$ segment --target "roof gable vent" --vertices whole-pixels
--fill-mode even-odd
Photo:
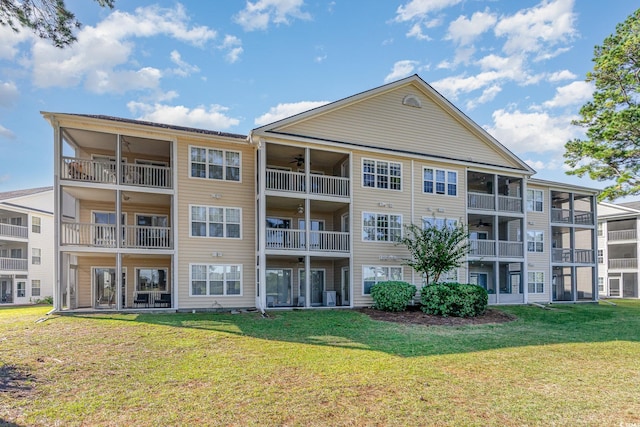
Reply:
[[[417,108],[421,108],[422,106],[421,101],[414,95],[406,95],[403,99],[402,103],[405,105]]]

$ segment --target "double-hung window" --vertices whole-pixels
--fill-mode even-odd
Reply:
[[[371,287],[377,283],[387,281],[403,281],[403,272],[401,266],[363,266],[363,295],[369,295],[371,292]]]
[[[136,290],[139,292],[143,292],[156,291],[167,292],[168,288],[167,284],[168,276],[168,269],[148,268],[136,268]]]
[[[539,272],[529,271],[528,274],[528,293],[544,293],[544,272]]]
[[[364,212],[363,215],[363,240],[368,241],[391,242],[399,242],[402,235],[402,215],[387,214]]]
[[[191,206],[190,211],[191,237],[209,237],[232,238],[241,238],[241,209],[233,207],[197,206]]]
[[[191,177],[240,182],[240,174],[241,156],[240,152],[199,147],[190,147],[190,171]]]
[[[401,163],[400,163],[367,159],[363,159],[363,186],[367,187],[383,189],[400,190],[402,189],[401,183],[402,179],[402,170]]]
[[[431,227],[435,227],[439,229],[448,228],[455,228],[458,221],[451,219],[440,218],[432,217],[422,217],[423,225],[423,230]]]
[[[528,252],[543,252],[543,231],[527,231],[527,248]]]
[[[423,193],[433,194],[453,196],[457,196],[457,171],[452,171],[425,167],[423,170]]]
[[[35,233],[41,233],[41,218],[39,217],[34,217],[36,216],[32,217],[32,232]]]
[[[599,264],[603,264],[604,262],[604,256],[603,249],[598,249],[597,252],[597,263]]]
[[[34,278],[31,282],[31,296],[35,297],[41,295],[41,281]]]
[[[543,190],[535,190],[527,189],[527,211],[536,212],[543,212]]]
[[[40,265],[41,263],[41,249],[39,248],[32,248],[32,264],[35,265]]]
[[[191,284],[190,291],[190,296],[205,296],[209,295],[220,296],[239,296],[242,294],[241,287],[242,265],[197,264],[191,264],[191,276],[190,280]]]

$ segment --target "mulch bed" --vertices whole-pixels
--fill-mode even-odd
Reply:
[[[388,312],[370,308],[362,308],[357,310],[376,320],[399,323],[403,324],[433,326],[456,326],[480,324],[503,323],[513,321],[516,317],[498,310],[488,308],[484,315],[466,318],[454,317],[446,317],[431,315],[422,312],[418,306],[410,306],[407,311],[401,312]]]

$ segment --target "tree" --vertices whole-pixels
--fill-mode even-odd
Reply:
[[[426,284],[437,283],[442,274],[460,266],[469,249],[467,228],[461,223],[457,223],[440,226],[432,224],[422,227],[412,224],[405,226],[405,233],[400,243],[406,246],[412,257],[403,261],[404,264],[410,266],[418,273],[425,276]]]
[[[593,62],[595,63],[593,71],[588,73],[586,81],[595,83],[595,91],[592,100],[583,105],[580,111],[581,119],[573,121],[573,124],[586,128],[586,140],[575,139],[566,143],[565,163],[572,168],[567,174],[581,177],[587,174],[591,179],[602,181],[614,180],[599,196],[599,200],[611,200],[623,196],[640,194],[640,8],[624,21],[616,26],[616,32],[605,39],[602,46],[595,46]]]
[[[66,47],[77,40],[72,31],[82,25],[76,19],[74,14],[67,9],[63,0],[0,0],[0,25],[9,27],[18,33],[23,27],[32,30],[38,37],[51,41],[54,46],[61,48]],[[102,7],[113,8],[115,0],[94,0]]]

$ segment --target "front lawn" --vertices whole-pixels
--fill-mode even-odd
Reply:
[[[49,307],[0,308],[0,425],[153,425],[479,425],[631,425],[640,421],[640,301],[615,301],[619,304],[554,305],[552,310],[521,306],[498,308],[519,317],[516,321],[500,324],[447,327],[412,326],[376,321],[356,311],[340,310],[270,312],[268,319],[256,314],[112,314],[49,316],[46,321],[35,322],[44,317]]]

